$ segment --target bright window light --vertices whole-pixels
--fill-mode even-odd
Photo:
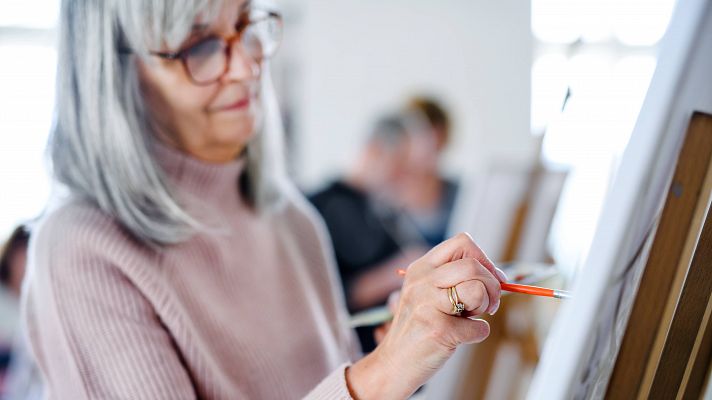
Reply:
[[[575,267],[585,258],[595,231],[598,217],[618,160],[628,142],[655,68],[656,61],[652,55],[626,56],[619,60],[612,60],[608,57],[592,54],[571,58],[568,70],[571,78],[572,96],[565,110],[551,125],[544,140],[543,157],[548,164],[565,164],[571,171],[553,222],[549,242],[554,258],[563,265]]]
[[[535,37],[542,42],[563,44],[570,43],[580,39],[584,42],[602,42],[614,37],[623,44],[635,46],[651,46],[658,42],[664,34],[676,0],[532,0],[532,30]]]
[[[596,158],[603,152],[608,144],[607,136],[611,134],[611,122],[607,112],[607,106],[609,99],[610,72],[612,67],[609,58],[592,55],[583,55],[575,57],[569,61],[568,66],[571,95],[564,112],[550,122],[544,142],[543,156],[546,161],[553,164],[573,165],[585,159]]]
[[[575,18],[572,18],[579,13],[578,6],[579,1],[563,0],[532,0],[532,15],[531,20],[533,33],[538,39],[544,42],[555,43],[572,43],[580,37],[580,31]]]
[[[531,128],[534,134],[545,132],[542,151],[543,162],[549,165],[568,168],[570,172],[552,224],[549,244],[551,253],[560,265],[571,266],[571,275],[587,254],[605,196],[619,160],[627,144],[655,68],[654,47],[664,35],[676,0],[532,0],[532,33],[546,53],[534,61],[532,72]],[[563,112],[559,109],[567,87],[571,95]],[[548,46],[576,42],[574,46]]]
[[[0,26],[24,27],[28,28],[49,29],[55,27],[58,18],[59,0],[3,0],[0,3]]]
[[[587,42],[598,42],[607,40],[612,37],[612,16],[615,12],[616,0],[600,0],[596,1],[584,0],[574,0],[581,4],[576,11],[576,15],[571,17],[576,19],[582,41]]]
[[[0,100],[0,146],[3,150],[3,155],[0,159],[0,185],[3,189],[3,194],[0,198],[0,234],[4,238],[17,223],[37,216],[46,202],[49,194],[49,180],[46,173],[43,155],[51,120],[54,100],[54,87],[56,63],[56,52],[53,47],[22,44],[1,44],[0,49],[4,61],[0,64],[0,85],[2,92]]]
[[[621,155],[627,144],[646,94],[656,66],[656,58],[651,55],[625,56],[613,65],[611,92],[609,107],[612,121],[616,121],[618,132],[610,137],[611,147],[617,156]]]
[[[582,55],[571,58],[566,69],[570,78],[571,96],[564,113],[552,118],[544,144],[544,159],[554,164],[574,165],[584,159],[595,158],[600,154],[620,154],[626,145],[655,67],[655,60],[653,56],[627,56],[619,60],[612,60],[608,57],[597,55]]]
[[[627,45],[640,46],[648,46],[656,44],[663,36],[665,32],[671,16],[675,0],[619,0],[616,4],[616,10],[613,20],[614,33],[618,40]]]
[[[538,58],[534,63],[532,69],[532,87],[531,122],[532,132],[536,134],[542,133],[555,117],[560,114],[562,105],[566,94],[568,85],[570,80],[568,74],[568,61],[564,55],[560,54],[550,54]]]

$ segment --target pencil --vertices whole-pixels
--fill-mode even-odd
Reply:
[[[562,299],[567,299],[571,297],[570,292],[562,290],[552,289],[520,284],[508,283],[500,283],[501,289],[505,291],[518,293]],[[406,272],[404,269],[398,269],[397,272],[399,275],[404,276]]]

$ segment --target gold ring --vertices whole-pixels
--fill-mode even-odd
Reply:
[[[448,296],[450,301],[453,306],[452,313],[457,316],[460,316],[465,310],[465,305],[460,301],[456,290],[454,286],[448,289]]]

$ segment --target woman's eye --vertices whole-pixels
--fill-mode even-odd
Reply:
[[[209,57],[221,51],[222,45],[222,41],[217,38],[211,38],[202,41],[193,46],[188,49],[186,53],[187,57],[199,59]]]

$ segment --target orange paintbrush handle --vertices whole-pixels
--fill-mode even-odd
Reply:
[[[506,291],[527,294],[541,296],[550,297],[554,297],[554,290],[550,289],[533,286],[519,284],[505,283],[501,283],[501,289]]]
[[[500,284],[502,290],[519,293],[562,299],[566,299],[571,297],[569,292],[562,290],[552,289],[526,285],[519,284],[505,283]]]
[[[565,291],[539,287],[519,284],[507,283],[501,283],[500,285],[502,290],[506,291],[539,296],[558,298],[560,299],[565,298],[569,298],[570,294]],[[404,276],[406,272],[404,269],[398,269],[397,272],[399,275]]]

